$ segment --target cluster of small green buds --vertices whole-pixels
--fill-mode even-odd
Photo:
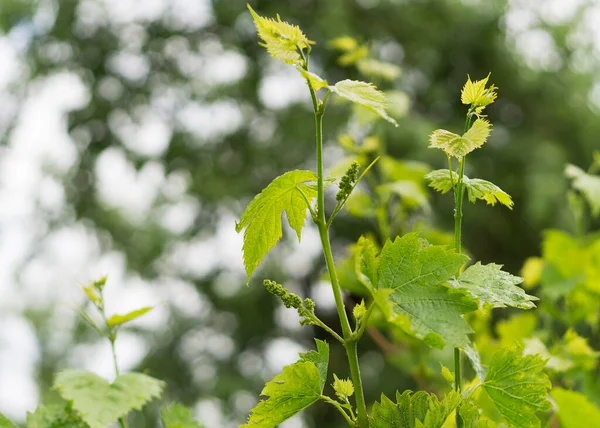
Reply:
[[[355,305],[353,309],[353,315],[357,323],[358,324],[359,324],[366,313],[367,311],[366,306],[364,300],[362,300],[360,304]]]
[[[278,297],[283,303],[286,308],[295,308],[298,312],[298,313],[302,318],[300,322],[301,325],[315,324],[315,318],[314,311],[316,304],[311,298],[305,298],[304,301],[297,295],[288,291],[286,288],[274,281],[268,280],[264,280],[263,283],[268,292]]]
[[[359,166],[358,162],[354,161],[341,179],[339,185],[339,190],[336,196],[336,201],[341,202],[347,199],[356,183],[358,174]]]

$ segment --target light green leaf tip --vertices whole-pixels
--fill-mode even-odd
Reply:
[[[469,153],[482,146],[486,141],[491,132],[491,125],[487,120],[479,118],[473,124],[469,130],[462,136],[443,129],[434,130],[429,138],[430,148],[439,148],[449,155],[457,158],[461,158]]]
[[[56,375],[53,387],[64,399],[73,403],[73,409],[77,411],[83,420],[93,428],[103,428],[123,417],[133,410],[141,410],[144,405],[151,400],[160,396],[164,386],[164,382],[140,373],[129,373],[118,376],[113,383],[109,384],[106,380],[88,371],[67,369]]]
[[[435,170],[429,173],[424,178],[429,181],[429,186],[438,192],[444,194],[453,189],[458,182],[459,178],[458,174],[453,171],[446,169],[442,169],[438,170]]]
[[[259,16],[248,3],[247,6],[253,18],[259,37],[264,41],[263,45],[273,57],[291,65],[300,65],[302,62],[301,54],[297,51],[308,48],[314,43],[307,38],[298,26],[293,25],[281,20],[278,15],[277,20]]]
[[[588,174],[579,168],[573,165],[567,165],[565,172],[566,176],[571,179],[573,187],[581,192],[585,197],[591,207],[592,215],[597,218],[600,214],[600,176],[596,175]]]
[[[326,81],[316,74],[306,70],[298,66],[298,70],[307,81],[309,85],[314,91],[318,91],[320,89],[328,87],[328,83]]]
[[[301,237],[301,231],[304,225],[307,214],[307,205],[305,195],[310,202],[318,195],[315,186],[306,183],[317,180],[317,175],[313,171],[295,170],[279,176],[251,201],[236,227],[238,234],[245,228],[243,248],[244,260],[248,280],[265,256],[282,236],[282,226],[281,215],[285,210],[289,224],[296,232],[299,241]]]
[[[319,372],[321,383],[321,389],[323,389],[327,380],[329,357],[329,346],[327,342],[317,339],[315,339],[317,350],[311,350],[305,353],[300,354],[301,361],[312,362],[317,368]]]
[[[18,426],[12,422],[7,418],[4,415],[0,414],[0,428],[18,428]]]
[[[387,241],[378,259],[377,289],[373,294],[374,299],[388,320],[404,329],[408,333],[424,341],[432,347],[441,348],[447,344],[457,347],[469,343],[468,334],[473,331],[461,315],[477,309],[477,304],[463,292],[451,289],[444,285],[468,259],[466,255],[459,254],[445,246],[431,246],[426,240],[419,238],[417,234],[408,234],[392,242]]]
[[[558,407],[558,415],[561,428],[583,428],[596,427],[600,426],[600,409],[589,401],[587,397],[577,392],[566,390],[562,388],[553,388],[551,395]]]
[[[384,93],[378,90],[373,84],[360,81],[348,80],[338,82],[333,86],[329,86],[329,89],[336,94],[346,99],[367,109],[396,126],[398,126],[396,120],[389,116],[386,110],[387,105],[387,101]]]
[[[500,202],[511,210],[514,204],[510,195],[505,192],[496,185],[488,181],[479,179],[470,179],[463,175],[463,181],[467,189],[469,201],[473,203],[478,199],[485,201],[493,206],[496,202]]]
[[[509,306],[524,309],[529,309],[535,307],[533,301],[539,300],[537,297],[526,294],[524,290],[516,285],[523,283],[523,279],[501,270],[502,266],[492,263],[485,265],[479,262],[467,268],[458,278],[449,281],[449,285],[453,288],[459,289],[464,291],[480,302],[480,306],[489,305],[496,308],[501,308]]]
[[[486,86],[491,73],[486,78],[476,81],[471,81],[470,75],[461,92],[461,102],[464,104],[469,104],[475,107],[484,107],[494,102],[497,96],[496,90],[497,88],[493,85],[488,88]]]
[[[128,322],[138,318],[143,315],[147,313],[153,309],[153,307],[145,307],[135,310],[123,315],[114,315],[109,318],[107,322],[108,326],[112,327],[113,326],[121,325]]]
[[[552,404],[546,399],[552,384],[543,370],[546,364],[546,360],[536,355],[520,356],[521,349],[502,349],[494,355],[485,380],[482,385],[487,394],[496,407],[509,423],[518,428],[540,428],[540,420],[536,417],[536,412],[543,412],[550,409]]]

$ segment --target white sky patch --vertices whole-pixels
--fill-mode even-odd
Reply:
[[[267,368],[271,371],[271,376],[281,372],[284,366],[290,365],[298,360],[299,358],[298,354],[307,351],[306,349],[296,342],[286,337],[280,337],[272,340],[268,343],[265,354]]]
[[[189,102],[179,113],[178,118],[180,125],[183,129],[207,143],[216,143],[218,139],[230,134],[239,129],[243,122],[243,117],[242,112],[237,103],[231,100],[224,99],[210,104],[203,104],[196,102]]]
[[[262,103],[268,108],[275,110],[283,109],[287,108],[293,104],[302,102],[308,104],[310,101],[310,95],[306,83],[298,72],[292,67],[277,64],[272,66],[270,71],[263,78],[260,83],[259,90],[259,96]]]
[[[119,138],[124,146],[133,151],[142,155],[150,157],[158,157],[162,155],[168,147],[170,141],[172,136],[172,130],[165,120],[148,106],[147,106],[136,112],[137,120],[133,120],[132,117],[122,110],[116,110],[111,113],[109,117],[109,125],[111,129]]]

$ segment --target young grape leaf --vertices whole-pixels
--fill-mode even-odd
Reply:
[[[117,314],[110,317],[107,322],[108,326],[112,327],[113,326],[121,325],[128,322],[133,320],[147,313],[153,309],[153,307],[146,307],[135,310],[123,315],[119,315]]]
[[[12,422],[10,420],[0,413],[0,428],[18,428],[18,426]]]
[[[494,428],[497,426],[495,422],[486,418],[481,416],[478,408],[471,403],[463,403],[459,409],[460,416],[463,422],[463,428]]]
[[[491,125],[486,119],[477,119],[466,133],[461,136],[446,130],[440,129],[433,131],[429,138],[430,148],[439,148],[449,155],[457,158],[461,158],[467,154],[480,147],[486,142],[491,130]]]
[[[438,192],[444,194],[453,189],[458,182],[459,178],[458,174],[453,171],[449,171],[448,169],[442,169],[438,170],[435,170],[429,173],[424,178],[430,181],[429,186]]]
[[[565,172],[566,175],[573,180],[572,184],[574,188],[580,191],[586,198],[591,208],[592,214],[595,218],[600,215],[600,176],[588,174],[581,169],[573,165],[567,165]]]
[[[505,417],[507,421],[517,428],[533,428],[540,427],[540,421],[536,416],[536,412],[549,410],[552,406],[546,398],[551,387],[551,383],[543,370],[546,364],[546,360],[536,355],[521,356],[519,349],[512,348],[499,350],[494,356],[491,363],[485,380],[482,385],[487,394],[501,414]]]
[[[423,391],[419,391],[415,393],[411,391],[406,391],[402,394],[397,392],[395,403],[382,394],[381,398],[381,402],[374,403],[370,417],[370,428],[439,428],[443,426],[444,422],[460,403],[461,399],[460,395],[456,392],[452,392],[445,396],[440,403],[435,395],[430,395]]]
[[[241,426],[240,428],[273,428],[305,408],[319,400],[322,392],[321,377],[319,370],[313,362],[307,361],[300,361],[283,368],[283,372],[267,383],[260,395],[268,396],[268,400],[262,400],[253,408],[247,424]]]
[[[514,204],[510,195],[494,184],[488,181],[479,179],[470,179],[463,175],[463,181],[465,184],[468,194],[469,201],[475,203],[477,199],[484,200],[493,206],[497,201],[511,210]]]
[[[377,257],[378,249],[374,242],[362,236],[361,236],[357,244],[356,249],[357,250],[354,261],[355,261],[355,270],[357,277],[362,284],[370,290],[373,290],[377,283],[377,275],[379,260]]]
[[[453,288],[463,290],[479,301],[481,308],[485,305],[489,305],[495,308],[501,308],[509,306],[524,309],[529,309],[535,307],[533,301],[539,300],[537,297],[526,294],[524,290],[516,285],[523,283],[521,277],[514,276],[509,273],[502,270],[502,266],[492,263],[485,265],[479,262],[469,267],[456,279],[452,279],[447,283]]]
[[[302,75],[308,82],[310,86],[314,91],[318,91],[320,89],[328,87],[328,83],[326,81],[316,74],[308,71],[302,68],[298,67],[298,70]]]
[[[140,410],[145,403],[161,395],[164,385],[161,381],[140,373],[129,373],[118,376],[111,385],[104,379],[88,371],[68,369],[57,374],[53,386],[65,400],[72,401],[73,409],[77,411],[83,420],[93,428],[102,428],[122,417],[132,410]]]
[[[473,331],[460,315],[477,309],[476,303],[461,291],[453,290],[443,285],[468,259],[466,255],[459,254],[445,246],[432,246],[416,234],[408,234],[392,242],[388,241],[380,253],[377,277],[377,290],[374,294],[375,301],[390,322],[397,324],[407,332],[424,341],[433,347],[442,348],[447,344],[457,347],[470,343],[467,335]]]
[[[558,405],[558,415],[561,428],[584,428],[600,426],[600,409],[590,402],[586,396],[574,391],[570,391],[560,388],[553,388],[551,395]]]
[[[34,413],[27,413],[26,424],[27,428],[89,428],[89,425],[82,420],[77,414],[67,407],[56,405],[50,406],[39,406]],[[4,427],[0,421],[0,427],[5,428]]]
[[[474,106],[484,107],[494,102],[497,96],[496,89],[497,89],[493,84],[490,88],[485,88],[489,78],[490,74],[485,79],[472,82],[469,76],[461,92],[461,102],[464,104],[470,104]]]
[[[327,378],[329,358],[329,346],[327,342],[315,339],[317,350],[312,350],[305,353],[300,353],[301,361],[312,362],[317,368],[319,372],[321,383],[321,391],[325,385]]]
[[[188,408],[178,403],[174,403],[164,407],[162,411],[162,420],[165,428],[203,428],[205,427],[193,419],[191,410]]]
[[[317,175],[313,171],[293,170],[285,173],[274,180],[259,194],[251,201],[236,227],[238,234],[245,228],[243,248],[245,266],[248,280],[263,258],[282,236],[282,223],[281,219],[282,211],[286,212],[289,224],[296,232],[300,241],[301,231],[304,225],[308,207],[304,195],[311,201],[318,195],[315,187],[304,183],[317,180]]]
[[[344,98],[365,108],[381,117],[396,126],[398,126],[397,122],[387,114],[386,109],[387,103],[385,94],[377,89],[374,85],[365,82],[349,80],[343,80],[329,87],[331,91]]]
[[[307,39],[307,38],[298,26],[292,25],[280,19],[278,15],[277,20],[261,17],[247,3],[247,6],[253,18],[259,37],[264,41],[263,45],[271,55],[272,57],[293,65],[302,65],[302,57],[298,51],[306,48],[315,43]]]

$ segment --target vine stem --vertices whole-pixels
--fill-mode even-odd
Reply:
[[[316,220],[327,268],[329,274],[337,310],[341,325],[344,341],[343,341],[349,362],[351,378],[354,385],[358,424],[358,428],[368,428],[368,419],[358,359],[357,344],[358,338],[354,336],[350,325],[336,271],[332,253],[327,221],[325,214],[324,191],[323,152],[323,142],[322,123],[327,97],[321,102],[317,99],[315,92],[309,84],[315,117],[316,133],[317,171],[317,216]]]
[[[457,253],[462,253],[462,231],[463,209],[463,202],[465,190],[463,181],[465,162],[465,155],[460,160],[459,165],[458,180],[455,189],[455,210],[454,214],[455,220],[455,224],[454,245]],[[456,347],[454,351],[455,383],[454,381],[455,390],[460,394],[462,390],[462,357],[460,348]],[[465,123],[464,133],[468,131],[471,125],[471,112],[469,109]],[[463,422],[458,411],[456,413],[456,424],[457,428],[463,428]],[[451,166],[450,157],[449,160],[449,166]],[[450,173],[452,177],[452,169]]]

